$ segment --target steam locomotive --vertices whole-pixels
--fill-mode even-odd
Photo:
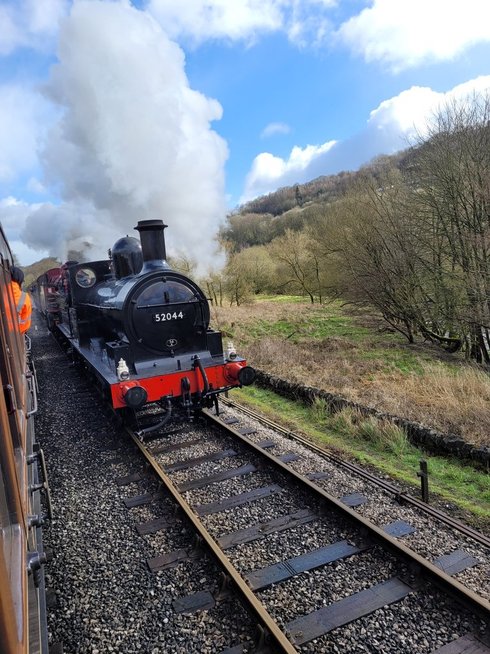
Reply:
[[[156,402],[164,410],[160,421],[139,431],[141,436],[164,425],[172,415],[189,419],[202,408],[217,405],[217,397],[232,388],[252,384],[256,372],[230,347],[224,352],[221,332],[211,329],[209,303],[201,289],[189,278],[170,268],[166,260],[164,231],[166,227],[160,219],[139,221],[136,228],[141,238],[126,237],[119,239],[111,249],[111,259],[86,263],[68,262],[58,269],[51,270],[37,280],[38,306],[44,314],[50,327],[58,330],[70,344],[75,355],[82,359],[100,383],[101,388],[115,410],[136,412],[146,405]]]

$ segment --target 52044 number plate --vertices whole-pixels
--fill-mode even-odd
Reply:
[[[152,315],[152,321],[156,323],[166,322],[176,320],[182,319],[185,317],[183,311],[175,312],[156,313]]]

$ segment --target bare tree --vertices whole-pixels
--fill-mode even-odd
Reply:
[[[429,129],[428,138],[419,140],[413,171],[419,214],[431,228],[432,245],[431,250],[433,264],[439,275],[443,274],[453,291],[452,308],[459,324],[459,329],[469,355],[478,361],[490,362],[489,338],[490,318],[490,96],[474,94],[463,101],[449,103],[435,115]]]
[[[185,275],[190,277],[194,277],[196,272],[197,264],[195,260],[191,257],[185,253],[180,252],[172,257],[168,257],[168,262],[171,267]]]
[[[278,272],[282,289],[289,287],[308,296],[312,304],[315,302],[315,297],[321,298],[321,285],[319,279],[320,263],[318,255],[311,246],[310,238],[305,231],[299,232],[288,230],[284,235],[274,240],[268,247],[268,251],[271,257],[278,265]]]
[[[435,114],[426,134],[407,155],[408,173],[402,174],[383,160],[378,161],[374,172],[367,167],[365,179],[338,204],[343,219],[336,223],[337,246],[319,238],[319,245],[339,265],[338,286],[344,297],[360,304],[367,303],[378,308],[387,321],[412,341],[417,333],[453,351],[462,347],[471,358],[490,363],[490,100],[488,96],[474,95],[462,101],[450,103]]]
[[[345,216],[339,247],[339,261],[343,271],[339,281],[342,295],[356,304],[368,304],[377,308],[389,324],[406,336],[409,341],[413,343],[419,312],[420,283],[415,267],[415,260],[412,241],[409,237],[410,228],[399,196],[404,190],[399,176],[393,170],[385,181],[385,187],[375,188],[375,181],[368,177],[348,198],[344,205]]]
[[[252,290],[250,280],[243,273],[241,262],[243,252],[238,254],[230,255],[223,273],[223,285],[231,307],[234,303],[238,306],[250,299],[252,295]]]
[[[209,271],[206,277],[201,280],[201,285],[207,289],[208,297],[215,306],[223,306],[223,299],[224,295],[222,271]]]

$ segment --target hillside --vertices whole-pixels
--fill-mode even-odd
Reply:
[[[230,250],[236,252],[248,247],[267,244],[284,234],[287,230],[300,231],[314,221],[319,215],[324,213],[326,207],[345,197],[369,177],[375,185],[381,186],[389,171],[398,171],[403,178],[409,179],[415,150],[408,149],[389,156],[380,156],[356,171],[345,171],[327,176],[322,176],[305,183],[281,188],[267,195],[256,198],[240,206],[228,216],[227,223],[220,232],[220,238],[227,243]]]
[[[38,277],[51,268],[58,267],[60,264],[56,259],[52,258],[44,258],[39,261],[27,266],[22,267],[25,277],[25,286],[31,286],[35,281]]]

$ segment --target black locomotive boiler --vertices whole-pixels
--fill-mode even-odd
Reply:
[[[113,408],[137,410],[150,403],[158,403],[164,408],[164,418],[157,427],[174,415],[190,417],[203,407],[211,406],[218,395],[232,388],[252,383],[256,372],[231,348],[224,352],[221,332],[211,329],[209,303],[201,289],[189,278],[170,268],[166,260],[164,232],[165,226],[161,220],[139,221],[136,227],[141,240],[130,237],[119,239],[112,248],[110,260],[75,264],[71,262],[62,266],[58,288],[59,302],[57,328],[70,343],[75,353],[84,360],[99,381]]]

